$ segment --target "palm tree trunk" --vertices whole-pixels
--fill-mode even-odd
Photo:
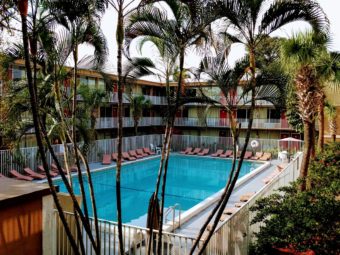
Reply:
[[[122,118],[122,99],[123,101],[122,94],[122,56],[124,36],[124,23],[123,8],[122,3],[120,3],[118,12],[117,35],[116,37],[118,46],[117,58],[118,80],[118,135],[117,150],[118,156],[117,154],[116,177],[116,187],[117,217],[118,227],[119,249],[120,255],[124,254],[123,240],[122,225],[122,221],[121,198],[121,185],[120,180],[121,172],[122,150],[122,141],[123,133],[122,125],[123,127]]]
[[[30,96],[30,101],[32,109],[32,114],[35,130],[36,138],[43,165],[46,170],[46,174],[48,182],[51,192],[53,198],[61,220],[63,224],[66,234],[70,242],[72,248],[75,254],[80,254],[75,240],[71,232],[67,222],[60,203],[58,199],[57,192],[53,184],[52,179],[50,174],[46,157],[44,153],[44,149],[40,129],[36,97],[36,92],[33,85],[32,73],[30,64],[30,60],[28,42],[27,21],[26,17],[27,17],[28,0],[20,0],[18,4],[19,6],[20,14],[22,22],[22,31],[24,50],[25,63],[28,85]]]
[[[255,104],[256,73],[255,56],[255,51],[253,47],[249,47],[249,55],[251,74],[251,103],[250,114],[245,141],[235,173],[230,175],[229,179],[224,191],[223,195],[217,203],[213,211],[217,212],[213,225],[201,248],[197,254],[203,254],[216,228],[220,218],[235,186],[243,163],[245,152],[246,152],[250,137],[254,114]],[[192,255],[194,252],[205,230],[209,223],[212,219],[214,215],[212,213],[208,218],[205,223],[201,229],[198,237],[197,237],[189,254]],[[236,144],[239,134],[239,129],[234,136],[233,148],[234,146],[234,160],[236,160]],[[234,172],[234,168],[230,171]],[[232,167],[235,168],[235,166]]]
[[[321,100],[320,104],[318,106],[318,111],[319,115],[318,119],[319,129],[318,146],[318,149],[321,153],[324,149],[324,131],[325,127],[324,122],[324,96]]]
[[[304,148],[304,152],[302,161],[301,166],[300,173],[299,177],[302,179],[302,183],[300,186],[300,190],[303,191],[306,189],[306,182],[305,178],[307,177],[308,173],[309,162],[310,160],[311,149],[313,145],[312,141],[313,137],[313,128],[314,128],[311,122],[304,121],[304,144],[305,142]]]
[[[160,209],[161,209],[159,222],[160,230],[159,228],[159,233],[157,249],[158,253],[156,254],[161,254],[162,246],[163,221],[164,206],[166,182],[166,178],[167,174],[169,157],[170,153],[170,145],[172,133],[176,117],[176,113],[179,107],[179,103],[181,95],[182,88],[180,87],[182,86],[184,63],[185,53],[185,49],[181,48],[179,55],[179,65],[180,71],[176,96],[175,106],[172,112],[172,116],[168,116],[170,117],[169,127],[168,142],[166,148],[165,163],[164,170],[162,187],[161,196],[161,205]]]

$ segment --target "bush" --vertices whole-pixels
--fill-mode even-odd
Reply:
[[[340,163],[340,144],[332,144],[326,148],[325,152],[318,155],[315,161],[311,163],[307,180],[310,188],[302,193],[298,188],[299,180],[290,186],[279,189],[280,193],[275,194],[260,200],[250,209],[256,211],[256,215],[252,222],[253,223],[261,222],[265,223],[256,235],[258,241],[251,248],[250,254],[277,254],[276,248],[284,248],[288,247],[298,251],[303,251],[312,250],[317,254],[340,254]]]

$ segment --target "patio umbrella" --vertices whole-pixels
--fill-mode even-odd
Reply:
[[[286,137],[288,138],[285,138],[278,140],[278,146],[279,144],[278,148],[280,148],[280,142],[288,142],[288,151],[290,154],[291,144],[292,142],[296,143],[295,142],[301,143],[303,142],[302,140],[291,137]],[[300,145],[299,148],[301,148]]]

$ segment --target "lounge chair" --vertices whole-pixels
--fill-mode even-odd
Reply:
[[[198,154],[201,150],[201,148],[195,148],[194,151],[192,151],[186,154],[190,155],[194,155]]]
[[[244,159],[250,159],[252,156],[252,152],[250,151],[246,151],[245,154]]]
[[[190,154],[188,153],[192,151],[192,147],[187,147],[187,148],[179,153],[184,154]]]
[[[236,212],[237,210],[238,212],[238,208],[234,207],[228,207],[224,209],[223,214],[231,215],[232,214]]]
[[[138,156],[135,150],[129,150],[128,152],[130,156],[134,157],[138,159],[139,158],[143,158],[143,156],[139,155]]]
[[[196,155],[203,156],[204,156],[208,154],[209,152],[209,148],[204,148],[206,149],[202,149],[204,150]]]
[[[152,151],[151,152],[149,148],[143,148],[143,150],[146,154],[151,155],[155,155],[156,153]]]
[[[110,165],[111,163],[111,155],[109,154],[104,154],[103,156],[102,165]]]
[[[26,168],[23,169],[23,170],[26,174],[34,179],[37,179],[42,180],[46,178],[46,175],[40,174],[35,172],[31,169],[28,167]]]
[[[59,172],[58,168],[56,164],[52,163],[51,166],[52,171],[57,173]],[[71,172],[78,172],[78,170],[76,169],[79,169],[75,166],[72,166],[70,169]],[[66,174],[68,174],[65,168],[61,168],[62,171]]]
[[[266,184],[270,183],[276,176],[280,174],[280,170],[276,169],[277,170],[273,171],[270,175],[263,179],[263,182]]]
[[[136,160],[136,158],[131,156],[126,152],[122,152],[122,156],[124,160],[125,159],[131,161]]]
[[[263,152],[256,152],[254,157],[253,155],[250,159],[255,160],[257,160],[263,156]]]
[[[223,155],[223,151],[224,150],[220,149],[218,150],[214,153],[209,156],[215,157],[219,157],[222,153]]]
[[[240,196],[240,202],[246,202],[252,197],[255,195],[255,192],[250,192],[246,193]]]
[[[37,171],[41,173],[46,173],[46,172],[43,167],[44,166],[41,165],[37,166]],[[53,171],[49,171],[49,172],[51,176],[51,177],[55,177],[58,176],[58,173]]]
[[[233,154],[234,153],[230,150],[226,150],[226,152],[219,155],[220,158],[224,158],[231,157]]]
[[[272,155],[271,153],[264,153],[262,157],[259,158],[259,160],[267,161],[271,159]]]
[[[28,176],[20,174],[20,173],[13,169],[14,170],[10,170],[10,174],[18,180],[32,181],[33,179],[33,177]]]
[[[112,153],[112,160],[117,162],[118,160],[118,153]],[[121,161],[124,162],[125,161],[122,157]]]
[[[149,155],[145,153],[144,154],[143,149],[136,149],[137,156],[138,155],[139,155],[143,157],[147,156]]]

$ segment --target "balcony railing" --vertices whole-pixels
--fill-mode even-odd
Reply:
[[[117,128],[118,126],[118,118],[114,117],[108,117],[106,118],[98,118],[96,124],[96,129],[102,129]],[[163,125],[163,122],[161,117],[142,117],[139,121],[138,125],[139,127],[148,126],[159,126]],[[134,127],[134,119],[131,117],[123,117],[123,127]]]
[[[198,127],[230,127],[229,119],[211,118],[204,119],[194,118],[176,118],[175,126]],[[281,121],[281,119],[254,119],[252,127],[256,129],[291,129],[286,123],[285,121]],[[97,118],[96,129],[101,129],[118,128],[118,118],[112,117],[113,118],[108,117],[108,118]],[[164,121],[162,117],[142,117],[139,121],[138,127],[149,126],[160,126],[164,125]],[[134,121],[132,117],[123,117],[123,127],[134,127]],[[248,124],[248,119],[238,119],[238,122],[241,123],[241,128],[247,128]]]

